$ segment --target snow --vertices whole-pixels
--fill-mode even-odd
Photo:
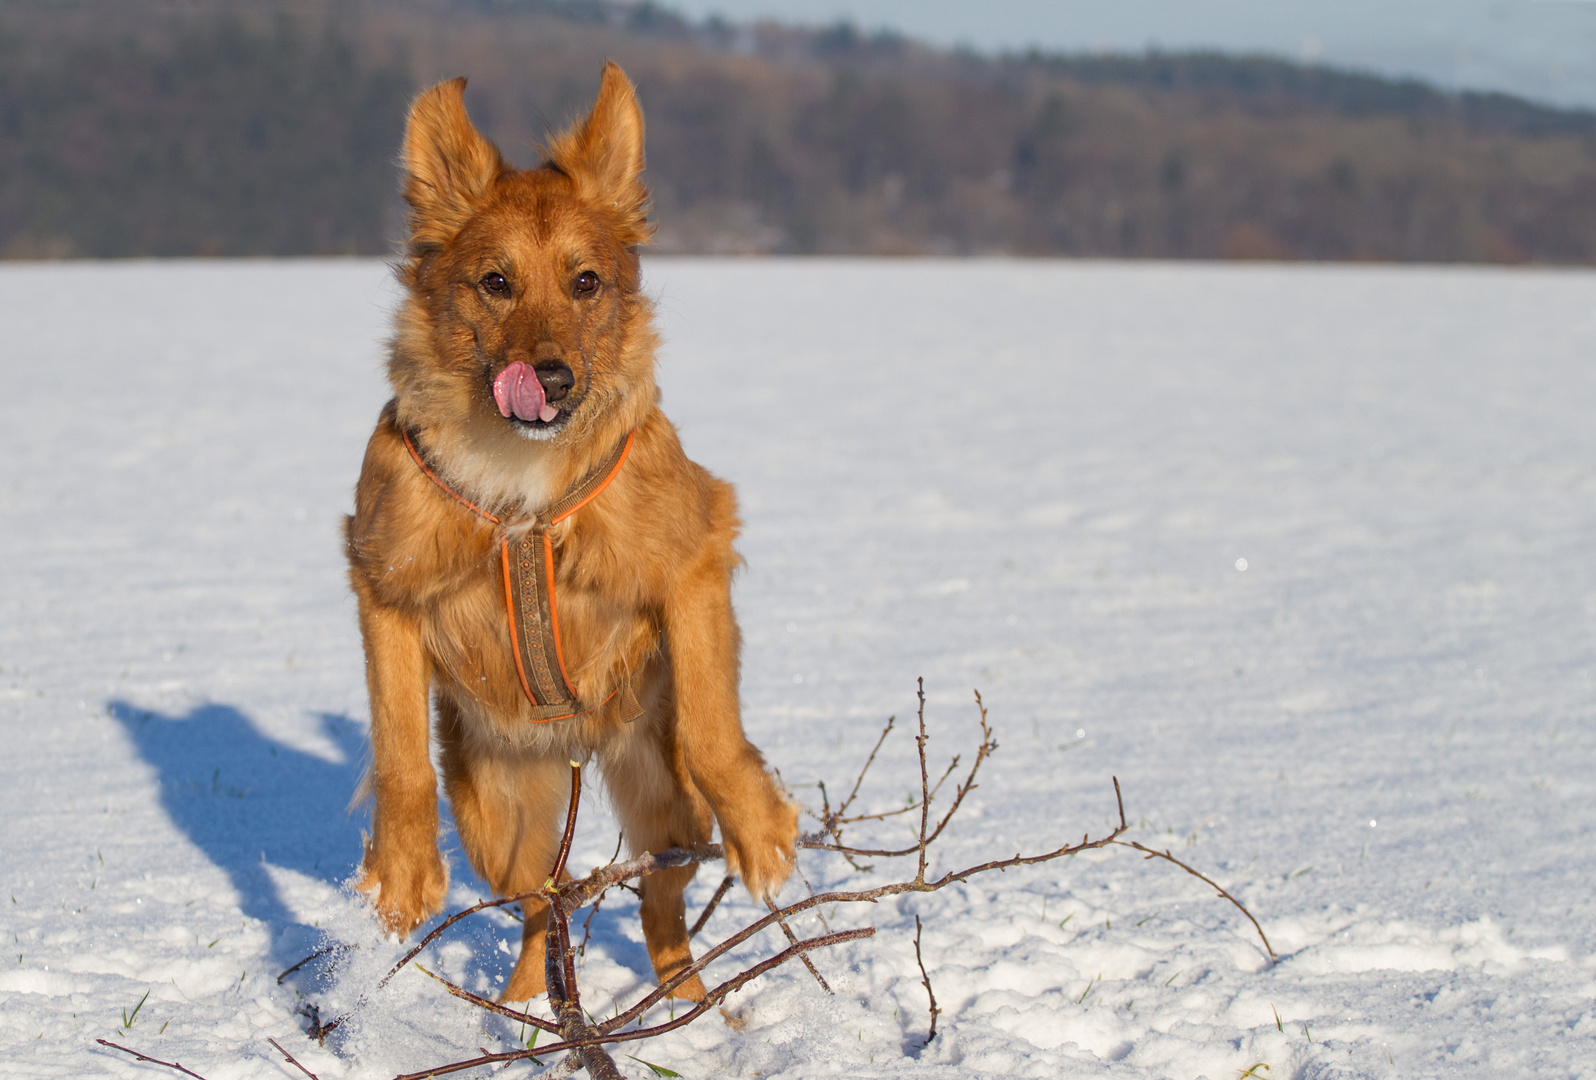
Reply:
[[[848,784],[888,714],[912,721],[916,676],[925,676],[934,760],[974,750],[979,687],[1002,745],[933,861],[944,870],[1107,830],[1119,777],[1134,839],[1170,849],[1243,899],[1281,955],[1272,965],[1242,915],[1194,878],[1125,850],[1096,852],[830,918],[880,935],[816,956],[833,998],[796,966],[767,975],[732,998],[742,1032],[714,1018],[626,1051],[690,1077],[1238,1077],[1415,1077],[1596,1076],[1596,780],[1596,363],[1596,273],[1574,271],[982,261],[650,261],[666,343],[660,379],[690,454],[739,486],[748,567],[738,586],[747,728],[802,800]],[[11,264],[0,269],[0,810],[1,1060],[26,1077],[177,1075],[96,1045],[104,1037],[219,1080],[297,1075],[265,1042],[273,1036],[322,1078],[384,1077],[515,1044],[517,1026],[477,1013],[413,970],[373,990],[399,952],[342,887],[358,858],[362,814],[345,815],[363,752],[366,691],[338,535],[366,435],[385,396],[379,364],[395,290],[376,261]],[[595,919],[581,983],[595,1013],[653,984],[631,899],[612,895]],[[485,993],[508,973],[517,934],[503,916],[462,925],[421,962]],[[897,732],[864,787],[870,809],[899,807],[915,783],[912,739]],[[912,875],[879,859],[871,875],[811,853],[800,867],[814,889]],[[604,862],[616,839],[601,797],[585,804],[574,864]],[[323,1048],[303,1036],[302,1002],[356,1014]],[[933,1044],[912,940],[917,913],[943,1018]],[[278,985],[277,974],[324,942],[356,944],[332,970],[319,961]],[[705,931],[723,938],[756,910],[736,893]],[[777,949],[774,936],[711,968],[711,984]],[[456,906],[482,895],[450,838]],[[707,867],[689,897],[697,910],[720,877]]]

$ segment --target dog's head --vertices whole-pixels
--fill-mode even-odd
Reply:
[[[618,66],[609,63],[592,113],[550,142],[542,167],[516,171],[471,123],[463,105],[464,78],[442,83],[418,96],[410,111],[403,148],[404,196],[410,206],[408,250],[400,275],[408,291],[390,366],[402,424],[430,431],[438,447],[508,463],[547,451],[609,446],[657,404],[649,304],[641,294],[637,247],[649,238],[648,195],[642,183],[644,123],[632,85]]]

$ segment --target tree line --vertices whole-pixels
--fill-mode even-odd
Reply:
[[[1596,262],[1596,113],[1548,108],[1500,94],[1445,94],[1423,85],[1264,58],[1201,54],[1122,56],[985,55],[933,49],[893,34],[688,21],[652,4],[543,0],[10,0],[0,5],[0,254],[6,257],[390,254],[401,233],[394,160],[409,96],[439,78],[467,74],[472,115],[518,164],[537,163],[536,143],[591,102],[603,59],[615,57],[637,82],[648,120],[648,169],[663,252],[696,253],[981,254],[1578,263]]]

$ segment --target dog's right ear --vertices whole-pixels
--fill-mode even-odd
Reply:
[[[409,112],[403,147],[404,197],[414,210],[410,217],[412,249],[444,243],[456,235],[480,205],[492,181],[508,168],[496,147],[473,127],[462,102],[466,79],[457,78],[437,85],[417,96]]]

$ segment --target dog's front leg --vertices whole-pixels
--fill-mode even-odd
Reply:
[[[666,634],[674,681],[678,734],[688,773],[713,810],[725,844],[728,864],[754,896],[773,900],[792,871],[797,830],[797,808],[787,800],[766,770],[761,753],[746,739],[741,725],[738,696],[740,639],[730,601],[730,559],[710,551],[694,568],[679,579],[666,605]]]
[[[447,871],[439,854],[436,779],[429,751],[429,710],[430,668],[421,647],[419,627],[413,619],[392,608],[380,605],[359,589],[359,619],[365,647],[371,714],[371,764],[367,783],[374,796],[371,837],[367,843],[357,887],[369,895],[385,927],[403,936],[442,907],[447,885]]]

